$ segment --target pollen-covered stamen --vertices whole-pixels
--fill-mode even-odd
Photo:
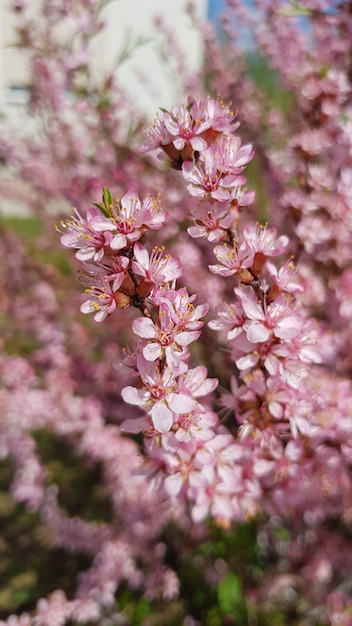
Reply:
[[[144,385],[148,390],[153,401],[159,401],[167,397],[173,390],[175,386],[175,381],[171,373],[168,369],[164,369],[161,373],[159,367],[153,367],[153,371],[148,373],[150,374],[143,376],[142,374],[141,378]]]
[[[168,332],[164,330],[160,330],[157,334],[157,339],[161,346],[167,346],[171,344],[174,340],[174,329],[170,329],[170,331]]]
[[[129,204],[125,203],[123,205],[121,199],[116,199],[116,203],[112,210],[112,214],[117,228],[120,233],[127,234],[131,233],[135,229],[136,219],[135,213],[140,209],[140,203],[139,199],[135,198],[131,198]]]
[[[203,180],[203,185],[205,190],[210,193],[218,188],[220,179],[220,176],[221,175],[217,174],[213,177],[205,176]]]
[[[194,134],[192,129],[186,126],[188,125],[184,124],[180,127],[180,136],[187,140],[189,140],[193,135]]]
[[[186,413],[178,416],[178,428],[181,428],[185,430],[189,430],[194,424],[194,415],[193,411]]]
[[[156,384],[154,386],[150,387],[150,392],[153,399],[158,400],[159,400],[165,397],[166,393],[164,388],[159,384],[160,385]]]
[[[271,329],[275,328],[280,322],[289,316],[293,314],[293,299],[288,297],[284,298],[283,297],[274,301],[267,305],[267,298],[264,298],[263,307],[265,314],[265,323],[268,328]]]
[[[86,289],[85,294],[86,300],[81,306],[80,311],[85,314],[94,313],[94,319],[99,322],[102,321],[117,308],[124,308],[130,305],[130,301],[129,297],[122,293],[119,292],[113,293],[110,282],[102,279],[99,284],[92,285]]]
[[[192,303],[187,303],[186,308],[178,313],[178,324],[180,328],[181,328],[186,325],[189,320],[191,319],[194,314],[195,309]]]
[[[159,265],[163,262],[163,254],[165,250],[165,247],[157,247],[157,246],[153,248],[150,258],[150,264]],[[169,255],[168,258],[171,258],[171,255]]]

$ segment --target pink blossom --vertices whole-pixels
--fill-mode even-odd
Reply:
[[[243,230],[243,236],[248,247],[257,254],[262,254],[265,258],[268,257],[277,256],[281,254],[287,246],[289,241],[287,236],[281,236],[276,239],[277,233],[276,228],[270,228],[258,224],[255,226],[246,226]]]
[[[200,407],[189,412],[178,415],[174,425],[175,436],[178,441],[185,442],[195,440],[206,441],[213,438],[215,434],[214,430],[218,422],[218,418],[215,412],[203,411]]]
[[[64,626],[67,620],[69,607],[68,607],[65,594],[61,590],[57,590],[50,595],[48,599],[42,599],[38,601],[37,610],[37,615],[33,621],[33,626],[38,626],[42,624],[44,626]]]
[[[247,373],[259,363],[263,364],[266,370],[273,375],[277,373],[279,367],[279,363],[276,354],[276,344],[273,342],[271,336],[267,341],[255,343],[249,340],[245,332],[242,332],[235,336],[232,342],[232,346],[231,357],[235,363],[237,368],[241,371],[241,376]]]
[[[80,307],[81,312],[85,314],[94,313],[94,320],[101,323],[107,316],[112,314],[115,310],[117,305],[116,302],[118,295],[113,289],[111,284],[108,279],[104,276],[100,278],[97,275],[95,279],[95,284],[90,287],[86,290],[85,299],[84,303]]]
[[[215,155],[218,168],[221,171],[225,174],[240,174],[252,159],[254,153],[251,145],[249,144],[242,146],[239,138],[232,135],[226,135],[222,134],[216,141],[213,146],[213,151]]]
[[[249,286],[246,290],[236,288],[235,292],[241,300],[242,306],[249,320],[243,325],[248,339],[254,343],[259,342],[265,342],[273,335],[278,338],[287,339],[291,339],[295,337],[299,334],[302,324],[300,317],[295,313],[292,300],[283,296],[279,296],[274,302],[267,304],[265,300],[259,302],[253,289]]]
[[[235,247],[230,248],[227,244],[214,247],[214,253],[220,263],[216,265],[209,265],[209,269],[214,273],[226,277],[236,274],[241,281],[250,283],[254,279],[248,269],[252,265],[254,256],[253,252],[246,247],[235,248]]]
[[[92,208],[88,210],[86,219],[82,217],[76,209],[75,215],[70,219],[65,222],[61,222],[61,226],[68,231],[61,236],[61,242],[63,246],[79,249],[75,256],[81,261],[87,261],[91,259],[98,261],[104,256],[104,248],[109,246],[113,238],[112,231],[115,231],[115,225],[107,218],[102,215],[98,208]]]
[[[162,120],[156,118],[153,123],[146,127],[142,129],[142,131],[144,142],[136,150],[141,153],[145,153],[151,151],[168,144],[171,143],[171,138]]]
[[[189,396],[195,398],[201,397],[209,394],[218,386],[218,379],[211,379],[207,378],[207,371],[205,367],[201,366],[196,366],[198,367],[189,370],[179,377],[178,387],[179,393],[184,393]]]
[[[196,400],[182,389],[178,388],[172,372],[169,368],[165,368],[161,374],[159,367],[144,358],[138,357],[138,367],[143,385],[141,389],[129,386],[124,388],[121,393],[124,400],[128,403],[143,407],[150,416],[154,426],[158,432],[167,432],[172,426],[174,420],[173,413],[186,413],[192,410],[196,407]]]
[[[188,141],[193,149],[199,152],[207,148],[207,142],[199,135],[210,127],[210,121],[202,121],[198,118],[194,118],[192,108],[184,105],[177,105],[172,108],[170,112],[166,111],[164,114],[164,124],[172,139],[172,142],[177,151],[182,151]]]
[[[116,292],[121,286],[126,275],[126,271],[130,263],[129,258],[122,256],[113,256],[104,256],[98,264],[88,263],[82,263],[83,274],[81,276],[81,282],[89,288],[94,284],[96,276],[101,281],[107,281],[112,284],[111,287],[112,291]]]
[[[223,102],[209,98],[204,102],[192,98],[188,98],[188,103],[192,105],[191,111],[193,116],[196,118],[203,119],[208,122],[210,128],[219,133],[233,133],[240,125],[238,121],[235,122],[235,116],[228,106],[226,106]]]
[[[180,329],[197,330],[203,327],[203,323],[200,319],[208,312],[209,306],[207,303],[194,307],[193,303],[195,299],[195,295],[189,295],[186,289],[182,288],[173,291],[168,292],[168,301],[172,302],[175,312],[174,318],[177,322]]]
[[[290,142],[290,146],[296,150],[301,152],[305,157],[311,158],[316,156],[331,146],[331,139],[327,133],[322,129],[310,129],[309,131],[305,131],[300,135],[295,135]]]
[[[147,228],[156,230],[160,229],[166,217],[161,208],[159,200],[148,196],[141,203],[136,190],[132,189],[125,194],[122,199],[117,201],[109,207],[105,206],[104,210],[109,213],[109,217],[103,215],[100,209],[96,207],[88,210],[86,219],[76,211],[75,216],[65,222],[61,223],[62,227],[68,231],[61,236],[61,243],[66,247],[78,248],[77,258],[82,261],[88,261],[92,259],[97,262],[101,261],[106,250],[110,251],[120,250],[132,244],[142,236]]]
[[[141,203],[136,190],[132,189],[125,194],[122,199],[117,201],[111,209],[112,222],[115,226],[116,231],[110,245],[113,250],[120,250],[140,239],[145,230],[149,228],[156,230],[160,229],[166,217],[161,208],[159,199],[148,196]]]
[[[149,255],[148,251],[139,244],[137,242],[134,246],[134,259],[132,262],[132,268],[135,273],[144,277],[156,285],[166,284],[179,278],[183,273],[183,269],[181,265],[180,260],[176,257],[169,256],[163,257],[164,248],[154,248],[151,254]]]
[[[149,318],[144,317],[134,320],[132,324],[133,331],[142,338],[148,340],[143,349],[143,354],[147,361],[154,361],[165,357],[167,363],[170,368],[178,366],[186,347],[200,336],[200,330],[195,330],[201,327],[202,323],[198,321],[192,322],[192,316],[187,309],[188,319],[184,319],[182,310],[179,310],[178,303],[167,298],[163,297],[159,304],[159,313],[158,324],[156,324]]]
[[[137,151],[146,152],[161,147],[168,156],[175,161],[192,158],[194,152],[202,152],[215,140],[219,133],[230,133],[237,129],[239,123],[234,121],[234,114],[221,102],[208,98],[205,102],[189,97],[186,105],[174,105],[170,111],[163,110],[162,120],[159,116],[151,125],[146,127],[142,132],[145,138],[144,142]]]
[[[187,229],[188,234],[193,238],[198,238],[200,237],[207,238],[209,242],[217,242],[226,235],[226,231],[232,227],[236,223],[238,216],[238,212],[237,208],[232,206],[229,202],[215,202],[205,198],[198,202],[196,207],[192,210],[191,214],[196,225]]]
[[[270,298],[273,298],[274,295],[283,291],[290,293],[303,292],[305,288],[297,282],[297,271],[292,261],[288,261],[286,264],[278,268],[273,264],[269,262],[266,263],[266,267],[275,286],[269,291]]]
[[[198,450],[195,456],[195,467],[199,467],[202,471],[190,473],[189,480],[190,485],[189,491],[195,501],[192,511],[192,519],[198,522],[205,518],[209,513],[214,516],[218,523],[226,526],[232,518],[244,519],[246,515],[253,515],[257,507],[257,500],[260,490],[249,476],[245,477],[243,470],[242,462],[245,453],[238,444],[233,442],[231,435],[226,433],[218,435],[205,443],[203,447]],[[245,494],[243,499],[241,493]]]
[[[232,340],[242,332],[242,328],[247,318],[240,303],[233,303],[229,304],[225,303],[218,306],[216,310],[218,319],[212,320],[208,324],[211,329],[216,331],[220,331],[224,330],[227,331],[227,339]]]
[[[196,165],[189,161],[183,162],[182,169],[184,178],[190,183],[187,188],[191,195],[198,198],[206,197],[210,197],[221,202],[231,198],[231,189],[239,186],[245,184],[246,179],[236,174],[228,173],[223,173],[216,148],[213,145],[202,153]]]
[[[296,398],[292,389],[286,385],[284,381],[280,380],[280,377],[269,377],[267,384],[267,389],[266,400],[270,414],[277,420],[284,418],[285,406],[292,401],[295,402]]]

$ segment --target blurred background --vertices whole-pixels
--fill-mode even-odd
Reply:
[[[190,71],[197,70],[202,64],[202,46],[199,33],[194,28],[186,12],[188,0],[116,0],[106,6],[103,13],[105,27],[94,43],[94,53],[92,61],[96,72],[110,70],[115,62],[124,61],[119,70],[119,80],[127,94],[131,95],[136,108],[148,116],[153,116],[156,109],[161,104],[166,107],[174,103],[180,94],[176,93],[177,85],[177,77],[170,75],[168,64],[162,53],[162,40],[165,35],[165,27],[169,27],[176,41],[182,42],[185,57]],[[14,19],[7,2],[0,2],[0,110],[14,115],[28,101],[29,72],[24,59],[19,50],[14,47],[15,36]],[[223,4],[222,0],[195,0],[194,5],[196,19],[210,17],[215,19]],[[41,4],[40,0],[31,0],[30,5],[34,19]]]

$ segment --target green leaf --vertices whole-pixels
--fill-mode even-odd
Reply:
[[[105,187],[103,187],[103,201],[105,205],[105,206],[109,207],[113,204],[113,200],[112,195],[109,189]]]
[[[105,217],[110,218],[111,216],[110,211],[104,204],[97,202],[93,202],[92,204],[98,208],[103,214]]]
[[[233,573],[228,573],[218,586],[218,600],[221,610],[226,614],[232,614],[242,606],[243,606],[242,583],[241,578]]]
[[[135,604],[134,610],[133,621],[134,624],[141,624],[143,620],[149,616],[151,612],[151,605],[146,599],[142,598]]]

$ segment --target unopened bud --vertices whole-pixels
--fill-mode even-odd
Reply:
[[[139,297],[144,298],[148,297],[153,287],[153,283],[150,280],[146,279],[142,279],[138,286],[136,290],[136,292]]]

